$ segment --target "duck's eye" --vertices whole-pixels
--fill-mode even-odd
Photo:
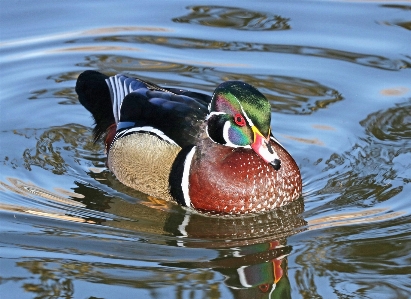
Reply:
[[[244,117],[240,114],[235,114],[234,119],[235,123],[239,126],[245,126],[246,124]]]
[[[270,287],[270,285],[268,284],[261,284],[260,286],[259,284],[259,289],[264,293],[268,292]]]

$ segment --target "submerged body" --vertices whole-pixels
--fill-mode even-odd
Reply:
[[[121,75],[109,77],[94,71],[86,71],[79,76],[76,87],[80,101],[93,115],[96,122],[95,133],[96,140],[104,135],[108,159],[108,167],[123,184],[153,196],[176,201],[182,205],[191,207],[204,212],[228,214],[242,214],[265,211],[282,206],[296,199],[301,195],[302,185],[300,172],[294,160],[272,135],[270,127],[271,115],[270,106],[266,98],[253,87],[243,82],[229,81],[222,84],[217,88],[212,97],[202,94],[179,89],[167,89],[142,80]]]

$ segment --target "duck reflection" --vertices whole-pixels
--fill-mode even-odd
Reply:
[[[204,246],[218,248],[220,256],[210,261],[193,265],[199,268],[211,268],[226,276],[225,283],[236,298],[291,298],[290,284],[287,274],[287,256],[292,252],[292,247],[286,244],[287,237],[301,230],[306,223],[300,216],[304,209],[304,200],[300,199],[287,206],[270,213],[244,218],[228,218],[206,217],[198,214],[186,215],[182,223],[178,228],[184,237],[180,245],[193,247]]]
[[[226,286],[230,289],[235,298],[291,298],[290,283],[287,274],[287,261],[286,257],[292,250],[291,246],[282,246],[279,241],[268,242],[241,247],[232,250],[237,256],[218,258],[207,263],[192,265],[203,268],[207,267],[219,272],[226,277],[225,282]]]
[[[181,214],[182,207],[173,205],[175,209],[166,213],[165,210],[170,208],[166,203],[146,196],[146,201],[152,203],[143,205],[128,203],[123,200],[115,200],[111,202],[111,208],[106,211],[127,218],[131,217],[142,220],[157,219],[145,225],[150,233],[155,232],[174,236],[166,242],[166,245],[193,248],[201,248],[216,249],[219,255],[215,258],[204,262],[180,262],[162,263],[163,266],[196,269],[213,269],[226,277],[224,282],[236,298],[290,298],[291,288],[287,273],[287,256],[292,252],[292,247],[286,244],[287,237],[304,229],[306,222],[300,215],[304,209],[303,198],[298,200],[286,206],[268,213],[255,215],[247,217],[225,217],[209,216],[188,210]],[[107,225],[132,229],[129,221],[107,221]],[[141,225],[138,229],[142,229]]]

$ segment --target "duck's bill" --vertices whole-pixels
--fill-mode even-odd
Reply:
[[[270,164],[274,167],[275,170],[279,170],[281,166],[281,162],[277,154],[270,144],[270,140],[269,135],[267,138],[262,135],[258,129],[254,126],[252,126],[252,129],[254,133],[254,141],[251,146],[252,149],[266,162]]]

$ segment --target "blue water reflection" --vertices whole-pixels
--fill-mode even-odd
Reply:
[[[409,272],[411,241],[409,195],[411,191],[411,80],[410,6],[407,2],[274,1],[196,3],[191,1],[153,3],[143,0],[138,2],[122,1],[56,3],[52,1],[14,3],[4,2],[0,10],[1,126],[0,169],[0,228],[1,232],[0,293],[7,298],[290,298],[410,298]],[[272,106],[272,127],[275,135],[290,152],[300,166],[304,182],[302,199],[277,211],[245,218],[222,218],[205,216],[160,199],[152,198],[124,186],[106,169],[104,147],[92,141],[92,119],[78,102],[74,87],[78,75],[87,68],[111,74],[126,72],[168,87],[182,87],[209,94],[224,80],[242,80],[254,85],[266,95]]]

